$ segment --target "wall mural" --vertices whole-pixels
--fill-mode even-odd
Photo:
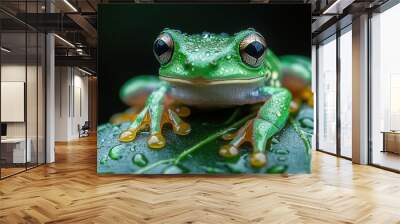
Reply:
[[[311,71],[310,58],[311,52],[310,7],[305,5],[114,5],[102,5],[99,9],[99,100],[98,153],[98,173],[137,174],[223,174],[246,173],[310,173],[311,147],[310,141],[313,133],[313,94],[311,90]]]

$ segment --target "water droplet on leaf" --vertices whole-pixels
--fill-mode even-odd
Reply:
[[[105,155],[101,158],[100,163],[101,165],[105,165],[106,164],[108,160],[108,157],[109,156]]]
[[[123,149],[124,149],[124,145],[120,144],[122,145],[118,145],[113,147],[109,150],[109,154],[108,155],[111,159],[116,160],[118,160],[123,157],[122,156],[121,154]]]
[[[277,159],[278,161],[282,162],[287,160],[287,157],[285,156],[278,156]]]
[[[278,174],[286,172],[288,167],[287,165],[275,165],[273,166],[269,168],[268,168],[266,172],[269,173],[274,174]]]
[[[278,139],[276,138],[272,138],[272,144],[279,144],[280,143]]]
[[[303,127],[308,128],[313,128],[313,120],[309,118],[304,118],[299,121],[302,127],[305,128]]]
[[[136,165],[140,167],[143,167],[147,165],[148,161],[147,159],[143,154],[139,153],[135,155],[134,155],[132,159],[132,162]]]
[[[225,170],[213,167],[207,167],[203,166],[202,168],[204,169],[206,173],[213,174],[227,173],[226,172]]]
[[[188,171],[188,169],[182,166],[173,165],[168,167],[163,171],[163,174],[180,174],[187,173]]]
[[[290,153],[289,152],[287,149],[278,149],[277,151],[276,149],[276,154],[282,155],[286,155]]]

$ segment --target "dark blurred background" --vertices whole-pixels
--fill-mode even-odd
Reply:
[[[200,33],[204,31],[219,33],[223,32],[231,34],[250,27],[254,28],[266,38],[268,46],[278,55],[295,54],[311,57],[311,5],[225,5],[203,5],[143,5],[99,5],[98,14],[98,106],[98,124],[106,123],[113,114],[121,112],[128,107],[119,100],[119,90],[122,84],[133,76],[146,74],[157,75],[159,64],[153,56],[152,47],[153,41],[162,30],[166,27],[180,30],[187,33]]]

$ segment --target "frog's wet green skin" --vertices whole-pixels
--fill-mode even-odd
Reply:
[[[266,40],[253,29],[244,30],[234,35],[205,33],[193,35],[184,34],[176,30],[164,29],[154,42],[154,54],[161,65],[159,71],[160,81],[142,77],[138,77],[128,82],[121,90],[121,98],[130,105],[134,104],[135,99],[147,91],[150,85],[154,90],[148,97],[143,109],[136,117],[128,129],[121,133],[119,140],[125,142],[133,141],[140,130],[150,128],[150,136],[147,142],[150,148],[159,149],[165,146],[165,140],[161,132],[163,124],[171,123],[175,134],[184,135],[190,133],[190,125],[179,118],[189,116],[190,110],[183,106],[178,107],[174,106],[178,104],[206,108],[230,107],[240,105],[264,103],[259,109],[257,116],[246,124],[236,133],[231,142],[220,149],[220,156],[231,157],[238,155],[238,149],[244,142],[251,142],[253,146],[253,151],[250,157],[250,164],[255,167],[265,166],[266,160],[265,150],[267,141],[285,126],[289,113],[289,108],[292,97],[288,89],[280,88],[281,72],[280,61],[267,46]],[[265,85],[269,80],[269,86]]]

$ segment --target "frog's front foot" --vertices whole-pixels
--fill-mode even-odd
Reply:
[[[127,129],[120,134],[119,139],[122,142],[132,142],[140,131],[150,129],[150,135],[147,141],[148,146],[153,149],[159,149],[164,147],[166,143],[165,138],[162,133],[162,129],[163,125],[168,123],[171,124],[174,132],[179,135],[186,135],[190,133],[191,129],[190,125],[182,120],[180,117],[185,117],[189,116],[190,112],[189,108],[182,106],[177,107],[165,102],[167,88],[162,87],[150,95],[143,110],[141,111]]]
[[[293,113],[297,113],[299,110],[302,104],[305,103],[309,106],[312,107],[314,106],[313,94],[311,89],[308,87],[307,87],[303,89],[298,93],[294,94],[293,99],[290,106],[290,112]]]
[[[291,100],[291,94],[286,89],[278,88],[264,87],[261,92],[272,97],[260,108],[256,117],[248,122],[242,127],[241,127],[233,137],[229,144],[222,146],[219,151],[219,154],[224,157],[236,157],[239,153],[239,148],[243,143],[248,142],[252,144],[253,148],[252,152],[249,158],[250,165],[254,167],[261,167],[265,166],[267,162],[267,158],[265,153],[267,142],[270,139],[285,126],[289,113],[289,108]]]
[[[264,139],[258,137],[254,135],[260,132],[259,127],[257,127],[255,123],[259,123],[256,118],[249,121],[234,134],[228,137],[233,137],[229,144],[224,145],[220,148],[219,153],[222,157],[228,158],[235,157],[239,155],[239,149],[241,145],[247,142],[251,143],[253,147],[253,151],[250,155],[249,160],[250,165],[254,167],[263,167],[267,162],[267,158],[264,152],[263,146],[260,148],[256,148],[263,144]]]

